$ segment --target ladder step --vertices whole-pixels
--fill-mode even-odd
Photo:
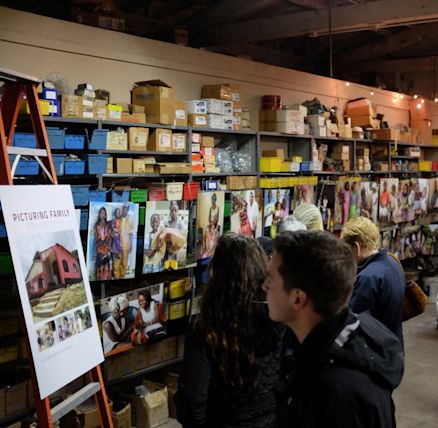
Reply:
[[[101,390],[101,386],[99,382],[91,382],[79,390],[51,409],[51,411],[53,422],[57,421],[68,413],[91,397],[95,394]]]
[[[26,156],[32,156],[47,157],[47,150],[43,149],[36,149],[26,148],[11,146],[7,146],[8,154],[12,154]]]

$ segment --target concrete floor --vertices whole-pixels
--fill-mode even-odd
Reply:
[[[436,428],[438,424],[438,333],[436,327],[436,312],[434,303],[429,303],[425,313],[404,323],[403,327],[405,342],[405,350],[406,356],[404,377],[400,386],[394,393],[394,399],[396,410],[397,428]]]
[[[408,321],[403,324],[406,357],[404,377],[400,386],[394,393],[394,399],[396,410],[397,428],[436,428],[438,424],[438,331],[436,327],[436,316],[435,303],[429,303],[425,313]],[[172,419],[168,424],[162,426],[162,428],[176,428],[182,426]]]

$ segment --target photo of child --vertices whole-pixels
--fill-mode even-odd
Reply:
[[[398,191],[399,183],[397,178],[382,178],[380,181],[379,208],[379,222],[386,224],[394,222],[394,213],[397,217],[398,213]]]
[[[319,181],[317,189],[317,205],[321,213],[324,230],[333,231],[334,225],[334,219],[335,199],[336,187],[334,182],[330,181]]]
[[[230,217],[231,223],[231,231],[232,231],[241,235],[256,237],[260,236],[262,230],[260,204],[256,201],[257,192],[254,190],[246,190],[244,191],[233,191],[230,196],[231,204],[231,213]]]
[[[264,235],[273,238],[276,236],[276,232],[277,226],[281,219],[289,215],[290,209],[290,189],[276,189],[274,190],[265,190],[264,197],[264,209],[263,213],[264,219]]]
[[[46,350],[57,344],[59,340],[56,330],[55,321],[49,321],[41,327],[36,330],[37,334],[37,338],[39,350],[41,352]]]
[[[359,199],[358,204],[358,212],[359,216],[365,217],[371,219],[372,213],[372,183],[368,181],[369,182],[361,182],[360,189]]]
[[[346,223],[348,220],[358,216],[359,214],[358,204],[360,201],[360,178],[352,177],[340,177],[336,183],[335,213],[334,224],[339,227]]]
[[[212,256],[218,239],[223,231],[225,195],[223,191],[203,191],[198,192],[197,201],[196,228],[196,255],[197,259],[204,259]]]
[[[145,221],[145,232],[143,266],[143,274],[154,273],[170,269],[174,270],[184,268],[187,260],[187,235],[189,219],[189,212],[186,201],[148,201],[146,204]]]

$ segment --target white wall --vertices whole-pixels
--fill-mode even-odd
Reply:
[[[63,21],[0,7],[0,56],[2,66],[44,78],[50,72],[60,72],[74,88],[78,83],[89,82],[96,88],[110,89],[112,101],[128,102],[133,82],[160,78],[175,88],[179,99],[199,98],[201,85],[228,82],[242,84],[243,104],[251,108],[253,116],[253,125],[257,125],[257,112],[260,107],[262,95],[271,94],[282,95],[285,104],[300,102],[317,97],[329,107],[336,106],[343,108],[346,100],[361,97],[369,97],[378,107],[378,111],[384,114],[391,126],[400,123],[409,124],[408,99],[393,101],[394,93],[375,89],[375,95],[370,97],[370,88],[354,84],[347,87],[345,82],[301,72],[185,47]]]

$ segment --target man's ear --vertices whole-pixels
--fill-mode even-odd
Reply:
[[[361,257],[362,251],[360,245],[356,240],[352,246],[352,250],[355,257],[358,261]]]
[[[306,293],[302,290],[297,288],[290,291],[290,298],[293,306],[295,310],[297,310],[301,309],[306,305],[308,301],[308,297]]]

